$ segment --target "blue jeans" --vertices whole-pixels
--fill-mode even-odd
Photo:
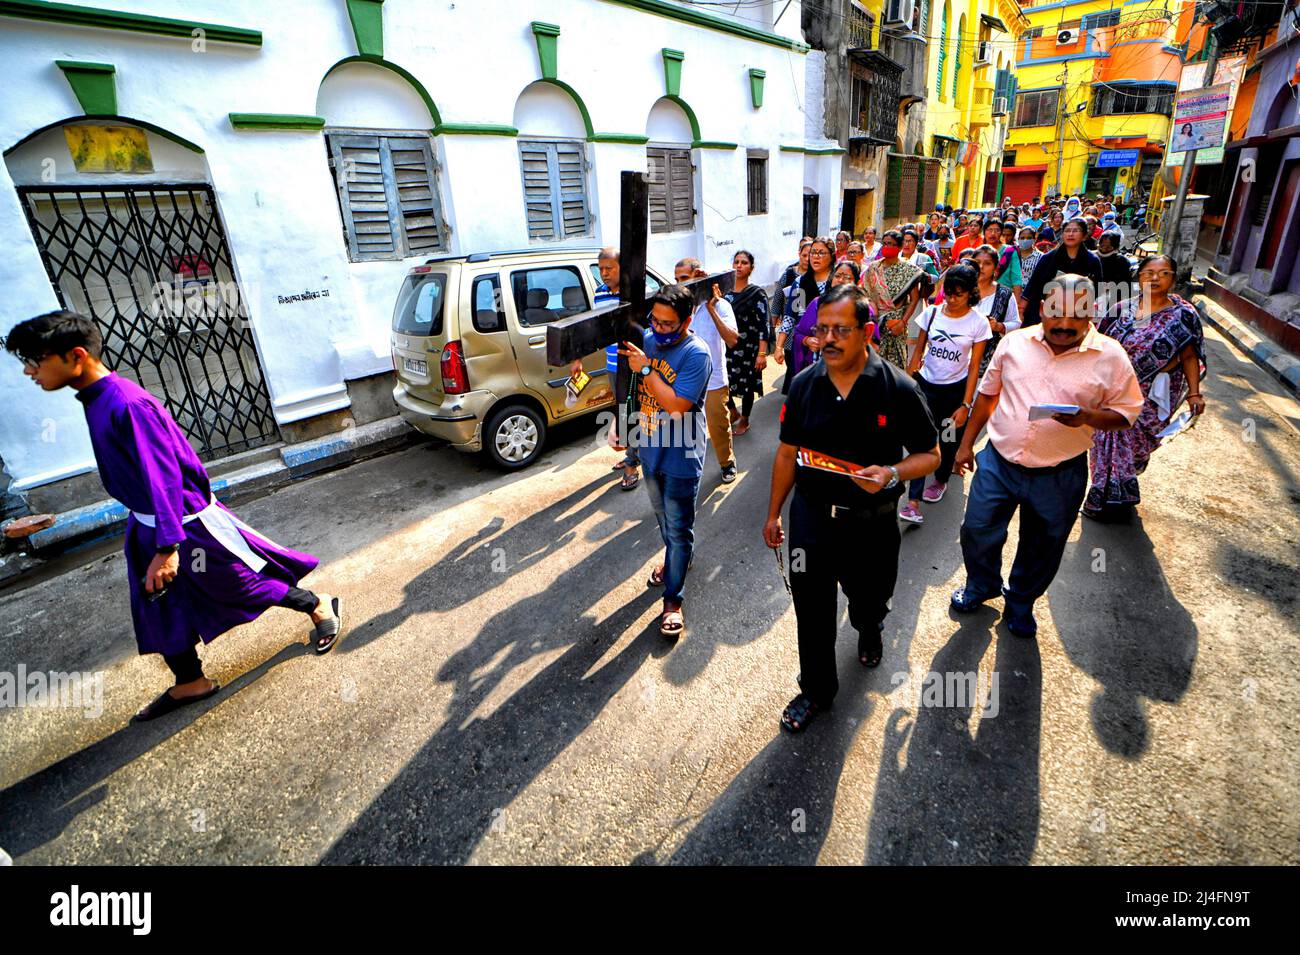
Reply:
[[[647,469],[644,480],[662,537],[665,543],[664,600],[670,606],[680,607],[687,569],[693,557],[696,502],[700,481],[700,477],[680,477],[658,472],[651,472]]]
[[[975,599],[988,599],[1002,592],[1002,552],[1012,514],[1020,508],[1019,542],[1006,590],[1007,606],[1026,612],[1048,588],[1058,570],[1069,534],[1076,520],[1087,488],[1089,475],[1086,452],[1054,468],[1024,468],[1001,458],[990,442],[979,454],[960,535],[966,573],[966,594]]]

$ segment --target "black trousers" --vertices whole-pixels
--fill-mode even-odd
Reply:
[[[195,646],[187,651],[179,654],[164,655],[164,660],[174,675],[177,684],[192,682],[203,677],[202,665]],[[314,612],[320,602],[318,597],[312,592],[291,586],[285,597],[277,605],[308,614]],[[194,639],[197,646],[198,637],[195,633]]]
[[[949,384],[935,385],[919,374],[915,379],[931,413],[935,426],[939,429],[941,462],[933,477],[936,482],[946,484],[951,476],[955,461],[955,457],[966,427],[952,428],[950,423],[957,410],[964,405],[966,383],[965,379]],[[909,499],[920,500],[926,482],[923,477],[909,482]]]
[[[789,535],[791,587],[797,622],[801,691],[820,706],[830,705],[838,690],[835,650],[838,619],[838,590],[842,588],[847,598],[850,622],[860,635],[881,630],[896,583],[901,536],[895,511],[897,496],[882,501],[875,512],[832,517],[830,507],[813,503],[796,490],[791,506]]]

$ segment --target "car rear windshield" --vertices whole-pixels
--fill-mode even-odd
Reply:
[[[441,335],[443,328],[443,315],[446,279],[446,273],[431,272],[420,274],[408,275],[404,281],[396,304],[392,326],[394,331],[415,336],[434,337]]]

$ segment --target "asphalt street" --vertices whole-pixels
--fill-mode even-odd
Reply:
[[[161,658],[135,655],[121,555],[99,549],[67,562],[62,572],[0,597],[0,670],[104,672],[103,710],[18,707],[0,710],[0,844],[18,864],[151,863],[787,863],[1294,864],[1300,861],[1300,686],[1293,667],[1300,656],[1300,407],[1263,372],[1208,328],[1207,418],[1157,452],[1142,482],[1141,520],[1130,526],[1076,525],[1059,577],[1038,608],[1038,640],[1013,638],[999,622],[1000,600],[968,618],[950,615],[947,595],[963,581],[958,536],[966,484],[958,478],[921,528],[908,528],[882,666],[867,672],[856,663],[854,633],[841,613],[840,695],[833,710],[796,738],[778,732],[778,714],[797,688],[794,615],[773,555],[760,540],[781,395],[769,391],[756,406],[752,431],[737,441],[741,478],[724,487],[711,457],[701,491],[695,564],[688,581],[685,636],[674,645],[658,635],[656,593],[644,585],[662,547],[644,489],[623,493],[589,427],[564,428],[536,468],[505,476],[475,458],[425,445],[322,475],[238,507],[241,517],[274,539],[322,557],[305,586],[342,595],[347,636],[327,657],[309,652],[305,618],[277,608],[204,649],[206,669],[225,686],[213,700],[140,726],[127,719],[170,682]],[[966,694],[926,692],[928,672],[970,677],[992,693],[988,706]],[[862,544],[861,573],[872,573],[872,547]]]

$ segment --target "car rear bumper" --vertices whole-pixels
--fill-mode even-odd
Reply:
[[[417,430],[449,443],[458,450],[472,453],[481,450],[481,430],[483,419],[496,400],[496,396],[488,391],[474,391],[459,395],[445,396],[441,404],[436,405],[409,393],[405,384],[399,380],[394,388],[393,397],[402,417]]]

